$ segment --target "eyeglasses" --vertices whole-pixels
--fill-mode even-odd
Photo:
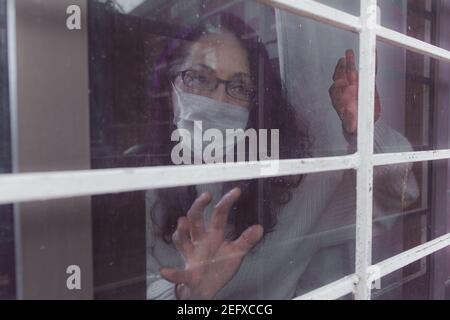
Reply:
[[[196,91],[205,91],[212,92],[222,83],[225,85],[226,93],[233,98],[243,101],[250,102],[255,97],[256,87],[249,76],[241,76],[240,79],[230,80],[224,80],[217,77],[212,72],[189,69],[188,70],[182,71],[176,74],[176,76],[180,75],[184,85],[187,87]]]

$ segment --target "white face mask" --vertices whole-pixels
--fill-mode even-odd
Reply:
[[[194,121],[201,121],[203,132],[209,129],[218,129],[222,134],[223,138],[224,154],[225,154],[234,148],[235,139],[228,139],[226,129],[240,129],[245,130],[249,116],[249,111],[247,108],[233,105],[228,103],[218,101],[210,98],[185,92],[173,86],[173,96],[174,122],[178,129],[185,129],[190,132],[192,141],[191,140],[188,149],[193,142],[194,149],[199,148],[204,149],[203,141],[198,141],[194,139],[194,126],[197,125]]]

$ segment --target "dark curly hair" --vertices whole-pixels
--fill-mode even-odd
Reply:
[[[279,154],[281,159],[304,158],[308,156],[309,142],[306,126],[299,128],[294,110],[287,100],[280,76],[275,66],[271,63],[266,49],[255,31],[236,16],[221,12],[209,17],[204,20],[200,19],[195,25],[180,30],[175,37],[171,39],[155,65],[150,78],[150,117],[154,122],[159,123],[158,132],[153,134],[153,138],[160,141],[152,165],[171,165],[170,152],[175,143],[170,141],[170,134],[175,128],[172,122],[173,116],[170,108],[171,100],[170,90],[171,70],[177,64],[182,63],[189,51],[190,45],[202,37],[212,32],[224,31],[233,34],[240,42],[248,55],[251,75],[258,81],[258,91],[253,101],[249,119],[248,128],[261,129],[280,129]],[[238,185],[243,193],[230,212],[229,221],[234,227],[233,238],[238,237],[245,229],[254,224],[262,224],[265,234],[275,229],[278,210],[292,199],[291,190],[299,185],[303,176],[292,176],[249,180],[225,183],[225,192]],[[195,186],[161,189],[157,190],[157,201],[151,209],[151,216],[159,235],[170,244],[172,234],[176,230],[178,217],[185,215],[197,196]],[[164,216],[156,218],[156,204],[163,208]],[[258,203],[262,197],[263,201]]]

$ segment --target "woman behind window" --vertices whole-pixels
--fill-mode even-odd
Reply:
[[[341,173],[327,172],[313,175],[282,177],[154,190],[147,191],[147,298],[152,299],[289,299],[303,292],[302,279],[310,261],[319,250],[352,239],[347,235],[335,235],[328,240],[308,236],[317,231],[353,223],[355,201],[349,200],[343,205],[335,205],[337,196],[346,197],[337,191],[352,190],[340,187],[346,176]],[[204,150],[204,143],[193,140],[196,122],[200,120],[204,128],[216,128],[226,137],[226,129],[279,129],[279,158],[284,159],[309,157],[309,140],[306,126],[296,119],[295,111],[287,102],[279,76],[271,64],[264,46],[255,36],[256,32],[235,16],[220,13],[180,32],[177,38],[171,41],[154,70],[151,88],[153,99],[151,106],[152,119],[162,123],[152,138],[159,142],[158,150],[153,149],[155,165],[174,165],[173,149],[181,146],[193,163],[200,163],[196,149]],[[342,123],[343,131],[349,143],[349,147],[354,148],[357,124],[357,74],[353,51],[347,51],[345,56],[338,61],[329,94]],[[407,206],[417,198],[417,186],[408,165],[398,165],[374,174],[379,188],[373,193],[392,208]],[[376,123],[375,144],[377,151],[406,139],[390,128]],[[235,145],[224,143],[222,157],[236,150]],[[177,128],[188,134],[179,139],[170,139]],[[381,108],[377,93],[375,112],[377,121]],[[268,150],[275,141],[268,141]],[[350,270],[341,270],[342,276]]]

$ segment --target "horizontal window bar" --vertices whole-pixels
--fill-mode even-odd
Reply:
[[[440,237],[401,253],[393,257],[387,259],[377,264],[371,266],[370,268],[374,277],[371,279],[376,280],[408,265],[423,258],[432,254],[450,245],[450,233]]]
[[[275,176],[302,174],[317,172],[352,169],[357,167],[358,155],[354,154],[346,156],[308,159],[286,160],[267,162],[248,162],[224,164],[211,164],[199,166],[186,166],[106,169],[94,170],[33,173],[13,174],[0,175],[0,204],[16,202],[40,200],[131,191],[188,185],[194,183],[208,183]],[[377,154],[373,156],[374,166],[445,159],[450,159],[450,150],[425,151],[401,153]],[[37,184],[41,188],[34,188]]]
[[[378,166],[395,164],[413,162],[433,161],[445,159],[450,159],[450,149],[444,149],[442,150],[422,151],[399,153],[391,153],[375,154],[373,157],[373,162],[374,166]]]
[[[439,60],[445,62],[450,63],[450,51],[441,48],[422,41],[393,30],[383,27],[377,25],[376,31],[378,38],[383,41],[391,44],[405,48],[414,52],[422,54]]]
[[[50,172],[36,173],[6,174],[0,175],[0,204],[29,201],[43,200],[111,193],[115,193],[150,189],[174,187],[187,185],[251,179],[341,170],[356,168],[358,155],[354,154],[345,156],[321,158],[277,160],[215,164],[128,168]]]
[[[340,279],[336,281],[317,289],[295,298],[293,300],[334,300],[344,296],[354,291],[355,285],[358,280],[357,275],[353,274]]]
[[[358,32],[361,30],[361,26],[359,17],[347,13],[323,4],[310,0],[258,0],[258,1],[276,8],[295,14],[305,16],[314,20],[332,25],[336,27],[350,31]]]

